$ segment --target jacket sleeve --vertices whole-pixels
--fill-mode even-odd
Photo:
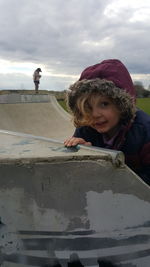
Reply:
[[[74,137],[84,138],[83,134],[81,132],[80,128],[76,128],[74,133],[73,136]]]
[[[143,166],[140,172],[140,175],[145,182],[150,185],[150,142],[146,144],[145,144],[142,149],[140,153],[141,163],[142,161],[142,166]]]

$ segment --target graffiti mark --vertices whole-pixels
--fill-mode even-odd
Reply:
[[[53,151],[57,151],[60,152],[71,153],[78,152],[80,148],[79,146],[65,147],[61,147],[63,146],[59,147],[55,147],[57,148],[52,147],[48,147]]]
[[[19,145],[23,146],[21,145],[26,145],[35,143],[34,140],[30,140],[26,139],[24,140],[22,140],[19,142],[12,144],[14,146],[21,146]]]

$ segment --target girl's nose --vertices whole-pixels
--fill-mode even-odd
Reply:
[[[95,118],[100,117],[102,115],[100,110],[96,107],[93,107],[92,112],[92,116]]]

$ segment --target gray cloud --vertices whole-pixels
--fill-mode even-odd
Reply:
[[[116,0],[108,0],[104,1],[100,0],[95,1],[91,0],[43,0],[0,0],[0,6],[1,13],[0,20],[0,51],[1,59],[20,62],[32,62],[43,66],[53,74],[79,75],[82,70],[87,66],[108,58],[117,58],[123,61],[131,73],[136,74],[146,74],[150,73],[149,66],[150,58],[149,54],[150,40],[149,33],[150,21],[149,17],[144,20],[139,15],[139,19],[133,20],[135,12],[140,10],[138,5],[133,7],[127,5],[118,11],[112,7],[108,8],[110,4],[115,3]],[[73,81],[73,78],[51,77],[45,76],[41,82],[41,88],[46,87],[55,87],[54,89],[65,89],[68,84]],[[23,82],[25,88],[29,88],[33,85],[30,77],[10,74],[12,80],[15,86],[20,86],[20,77],[25,80]],[[0,87],[5,86],[6,80],[1,83]],[[144,0],[143,4],[144,8],[148,2]],[[150,8],[150,4],[147,8]]]

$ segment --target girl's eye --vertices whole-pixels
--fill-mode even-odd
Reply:
[[[102,107],[107,107],[109,104],[109,102],[105,101],[103,102],[101,102],[100,105]]]

